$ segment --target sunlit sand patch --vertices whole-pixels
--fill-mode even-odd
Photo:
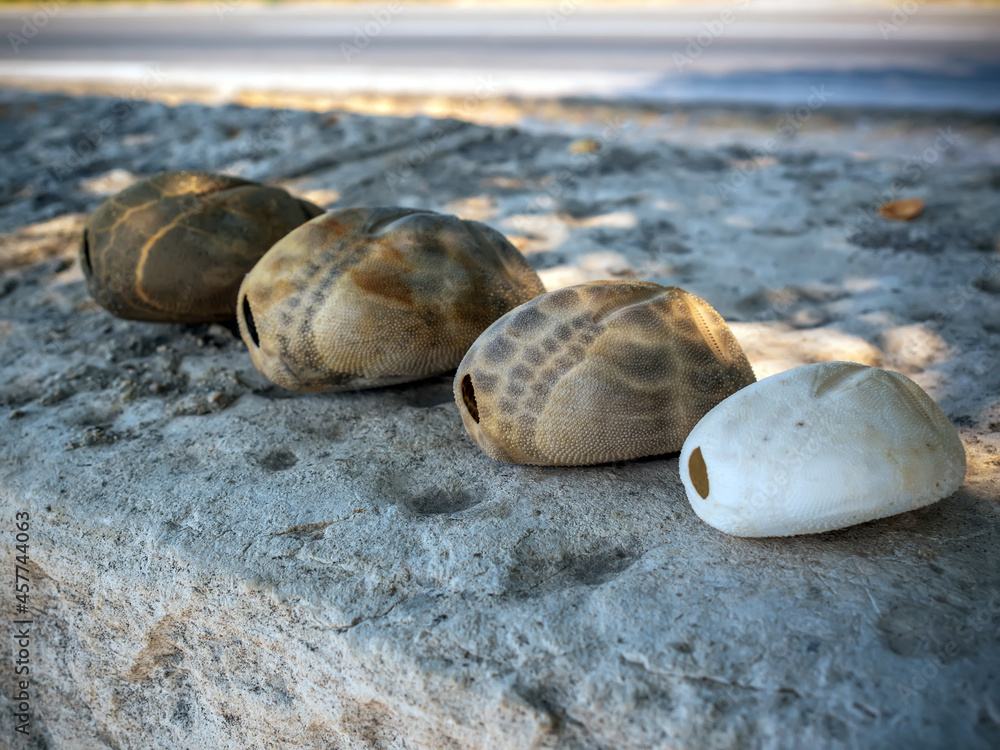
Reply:
[[[637,226],[639,222],[637,216],[631,212],[619,211],[572,220],[571,224],[578,227],[587,228],[633,228]]]
[[[620,278],[635,278],[637,274],[636,270],[632,268],[626,257],[619,252],[611,251],[600,251],[586,254],[579,258],[578,264],[582,271],[592,280]]]
[[[139,177],[124,169],[116,168],[95,177],[82,181],[80,187],[83,192],[98,195],[111,195],[127,188],[139,180]]]
[[[577,266],[573,265],[563,265],[548,269],[539,270],[538,273],[547,291],[553,291],[565,287],[586,282],[591,280],[583,270]]]
[[[772,157],[759,157],[759,158],[740,160],[734,160],[731,164],[732,168],[740,170],[751,170],[773,166],[778,163],[776,159]]]
[[[779,322],[741,323],[730,323],[730,327],[743,348],[753,367],[758,380],[802,365],[828,361],[846,361],[881,367],[884,358],[879,349],[864,339],[833,328],[815,328],[800,330]]]
[[[496,214],[496,202],[494,198],[487,196],[474,196],[467,198],[451,201],[445,205],[445,212],[453,214],[464,220],[470,220],[484,222],[493,218]]]
[[[86,216],[83,212],[65,215],[46,221],[27,226],[6,235],[0,235],[0,271],[34,263],[60,256],[75,256]]]
[[[317,189],[298,193],[302,198],[322,207],[325,207],[334,202],[340,199],[340,192],[335,190],[327,189]]]
[[[725,225],[743,229],[753,229],[758,224],[753,218],[743,215],[733,214],[723,218],[722,221]]]
[[[592,281],[619,280],[637,279],[640,275],[639,271],[631,267],[623,256],[616,252],[607,251],[586,254],[579,258],[575,264],[560,265],[547,269],[537,270],[548,292],[565,287]],[[642,274],[644,280],[647,274]]]
[[[570,237],[570,228],[562,219],[553,214],[517,214],[505,218],[495,227],[508,237],[516,236],[522,243],[511,241],[524,254],[528,255],[551,250],[565,243]]]
[[[945,359],[949,354],[949,346],[943,339],[924,324],[917,323],[903,326],[899,326],[883,331],[880,342],[888,363],[892,368],[904,372],[923,369],[934,363]]]
[[[489,178],[484,180],[484,184],[487,185],[503,189],[520,190],[524,188],[524,182],[523,180],[502,176]]]

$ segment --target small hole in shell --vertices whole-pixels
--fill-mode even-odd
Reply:
[[[689,460],[689,474],[693,485],[702,499],[707,499],[709,492],[709,481],[706,464],[699,446],[691,454]]]
[[[83,269],[88,276],[92,274],[92,266],[90,254],[89,237],[89,231],[84,231],[82,239],[82,253],[81,253]]]
[[[245,295],[243,299],[242,310],[247,329],[252,339],[255,346],[259,347],[259,339],[248,299]]]
[[[469,374],[466,374],[461,381],[461,391],[463,400],[467,409],[475,422],[479,424],[479,416],[477,402],[476,403],[474,388]]]

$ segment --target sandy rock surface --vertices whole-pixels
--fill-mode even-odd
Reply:
[[[1000,167],[778,151],[763,160],[738,146],[705,150],[634,138],[612,121],[593,143],[453,121],[140,102],[0,93],[0,402],[0,497],[4,561],[12,560],[13,512],[31,513],[34,714],[29,748],[869,748],[996,747],[1000,742],[1000,369]],[[447,377],[357,393],[291,394],[258,376],[241,342],[223,326],[171,326],[116,320],[89,299],[75,258],[76,232],[103,196],[160,169],[222,170],[284,186],[321,205],[416,205],[486,222],[513,238],[550,288],[598,278],[637,278],[681,286],[713,304],[732,324],[760,378],[805,362],[844,359],[896,368],[928,390],[959,429],[969,457],[968,481],[955,496],[925,509],[835,532],[788,539],[730,539],[699,521],[685,499],[675,455],[576,469],[510,466],[488,459],[466,437]],[[907,196],[925,200],[924,214],[909,224],[877,218],[879,203]],[[0,737],[17,739],[7,709],[0,713]]]

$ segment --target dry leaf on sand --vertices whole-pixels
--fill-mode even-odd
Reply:
[[[913,198],[915,199],[905,199],[889,202],[881,205],[878,212],[881,217],[888,219],[900,221],[910,221],[916,218],[923,211],[924,205],[924,200]]]

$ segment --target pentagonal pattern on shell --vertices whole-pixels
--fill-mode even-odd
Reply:
[[[104,201],[87,220],[80,246],[80,261],[92,296],[111,313],[124,318],[162,322],[201,322],[233,320],[235,316],[237,292],[245,274],[277,240],[323,210],[282,190],[227,176],[195,172],[168,172],[143,180]]]
[[[771,376],[726,399],[707,414],[689,434],[680,457],[680,473],[693,509],[705,522],[729,534],[748,537],[781,536],[827,531],[923,507],[953,493],[962,483],[966,468],[965,452],[957,432],[934,401],[918,385],[899,373],[849,362],[828,362],[804,366]]]
[[[521,255],[501,234],[482,224],[432,212],[401,208],[350,208],[323,214],[304,225],[273,246],[247,277],[239,292],[239,324],[255,366],[272,381],[293,390],[338,390],[386,385],[421,378],[453,369],[477,336],[503,313],[545,291],[540,280]]]
[[[696,422],[723,398],[754,381],[753,371],[735,338],[717,312],[703,300],[676,287],[665,287],[647,282],[594,282],[548,293],[506,314],[482,334],[461,362],[455,378],[455,397],[469,434],[488,455],[502,461],[548,465],[582,465],[677,451]]]

